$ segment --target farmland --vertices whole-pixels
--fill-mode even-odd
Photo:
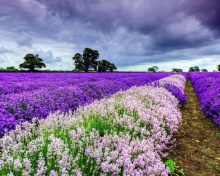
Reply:
[[[126,90],[134,85],[141,86],[169,75],[171,74],[150,74],[146,77],[145,74],[123,74],[85,74],[81,73],[75,74],[47,74],[43,73],[35,74],[31,73],[27,74],[25,73],[15,74],[1,74],[0,79],[1,83],[0,88],[0,118],[1,123],[0,126],[0,136],[4,135],[4,130],[9,130],[14,129],[16,124],[27,121],[32,121],[32,118],[36,117],[39,119],[47,117],[50,112],[54,112],[58,110],[62,112],[74,111],[77,107],[86,105],[94,101],[113,94],[121,90]]]
[[[201,107],[203,111],[209,119],[213,120],[217,125],[220,125],[220,74],[218,73],[208,73],[198,74],[193,73],[195,74],[190,74],[190,78],[192,81],[193,86],[201,102]]]
[[[185,139],[181,130],[184,128],[185,119],[182,119],[181,113],[189,112],[188,108],[192,100],[184,93],[187,74],[177,75],[169,73],[129,73],[99,74],[95,73],[89,74],[80,73],[56,74],[12,74],[0,74],[1,87],[0,104],[1,136],[0,175],[25,175],[167,175],[171,173],[170,168],[165,164],[170,150],[175,144],[176,137],[178,147],[180,138]],[[177,151],[171,151],[171,157],[183,168],[187,170],[186,164],[182,165],[178,161]],[[199,75],[189,75],[196,91],[196,81]],[[183,174],[178,169],[175,174]]]
[[[197,95],[193,88],[192,84],[189,80],[186,84],[185,92],[188,98],[188,102],[185,107],[181,109],[182,117],[182,125],[178,132],[176,136],[176,147],[172,149],[170,153],[170,157],[184,170],[185,175],[199,175],[204,176],[211,175],[216,176],[220,174],[219,165],[220,167],[220,149],[219,151],[220,137],[219,138],[220,131],[219,126],[210,119],[202,110],[200,100]],[[204,75],[208,73],[193,73],[193,75]],[[205,81],[205,79],[202,80]]]

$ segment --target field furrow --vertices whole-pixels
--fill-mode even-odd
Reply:
[[[206,118],[206,114],[200,109],[200,102],[192,86],[190,81],[187,81],[185,92],[188,98],[188,102],[185,107],[181,109],[182,115],[182,125],[179,131],[176,135],[177,140],[176,143],[176,147],[172,151],[170,157],[183,169],[186,176],[215,176],[220,175],[220,131],[216,124]]]

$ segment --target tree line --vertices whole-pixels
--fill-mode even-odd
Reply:
[[[89,48],[85,48],[82,55],[80,53],[76,53],[72,59],[74,61],[75,69],[74,71],[83,71],[88,72],[90,68],[91,70],[93,67],[94,71],[103,72],[109,71],[112,72],[115,70],[117,70],[117,67],[112,63],[106,60],[98,60],[99,56],[99,54],[97,50],[94,50]],[[46,68],[46,65],[41,57],[40,59],[38,54],[34,55],[34,54],[29,53],[23,58],[24,60],[24,62],[20,64],[19,63],[19,68],[23,70],[27,70],[31,72],[35,72],[36,70],[37,69]],[[13,66],[10,67],[8,67],[5,69],[0,67],[0,71],[14,72],[18,72],[22,70],[17,69]],[[45,71],[49,71],[51,70],[47,70]]]
[[[82,54],[78,53],[75,54],[72,58],[73,61],[75,66],[75,70],[73,71],[82,71],[87,72],[90,70],[92,70],[100,72],[105,72],[107,71],[112,72],[117,69],[117,68],[114,63],[112,63],[104,59],[102,60],[98,60],[99,56],[99,51],[88,48],[85,48]],[[32,72],[36,71],[36,69],[46,68],[46,65],[41,57],[40,59],[38,54],[34,55],[34,54],[29,53],[23,58],[24,62],[19,65],[19,68],[23,70],[23,69],[27,69],[27,70]],[[3,71],[10,72],[18,72],[22,70],[17,69],[13,66],[10,67],[5,68],[7,69],[0,67],[0,72],[5,72]],[[190,67],[188,72],[208,72],[208,70],[206,69],[201,69],[200,70],[198,66],[192,66],[194,67]],[[162,70],[160,71],[159,70],[158,66],[152,66],[154,67],[149,67],[147,71],[149,72],[166,72]],[[184,71],[180,68],[172,68],[171,72],[182,72]],[[220,71],[220,64],[218,64],[217,67],[217,71]],[[56,72],[56,70],[55,70],[44,70],[49,72],[51,72],[49,71]],[[66,72],[68,71],[63,71]]]
[[[113,72],[113,70],[117,70],[117,67],[112,63],[106,60],[102,60],[98,61],[99,55],[98,51],[89,48],[85,48],[83,52],[83,54],[77,53],[76,53],[72,59],[73,59],[75,66],[75,70],[82,70],[86,72],[88,72],[89,69],[92,68],[96,71],[98,70],[98,72],[104,72],[108,71]]]
[[[206,69],[201,69],[197,66],[192,66],[194,67],[190,67],[188,71],[189,72],[208,72],[208,70]],[[148,72],[163,72],[163,70],[161,71],[157,71],[159,70],[158,66],[152,66],[154,67],[150,67],[148,68]],[[179,68],[172,68],[171,72],[183,72],[183,69]],[[217,66],[217,71],[220,71],[220,64],[218,65]],[[215,71],[214,69],[213,71]]]

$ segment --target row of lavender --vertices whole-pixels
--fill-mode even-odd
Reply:
[[[134,73],[116,73],[112,74],[104,73],[105,74],[96,73],[91,74],[79,73],[70,74],[72,73],[57,74],[39,73],[40,74],[26,73],[8,73],[4,74],[0,74],[0,138],[6,130],[14,129],[16,124],[26,121],[31,121],[33,117],[44,118],[48,116],[50,112],[54,112],[58,110],[62,112],[74,111],[77,107],[89,104],[96,99],[100,99],[106,96],[112,95],[120,90],[126,90],[135,85],[140,86],[165,77],[171,75],[167,73],[158,74]]]
[[[220,126],[220,73],[191,73],[190,76],[194,89],[196,92],[200,100],[201,104],[201,109],[206,113],[207,117],[214,121],[214,122]]]
[[[177,132],[181,121],[181,115],[179,109],[179,100],[174,97],[164,86],[168,83],[178,89],[183,94],[186,79],[181,75],[174,75],[162,79],[158,82],[154,83],[158,86],[144,86],[138,87],[134,86],[126,91],[120,91],[112,96],[92,103],[83,107],[79,107],[76,111],[68,113],[61,113],[57,112],[49,115],[46,119],[33,119],[33,123],[23,123],[22,126],[17,126],[15,130],[4,136],[0,141],[0,145],[2,149],[0,153],[0,175],[37,175],[35,176],[46,175],[54,176],[63,175],[124,175],[133,176],[156,175],[167,176],[170,172],[169,168],[162,162],[162,158],[167,156],[166,152],[174,141],[173,134]]]

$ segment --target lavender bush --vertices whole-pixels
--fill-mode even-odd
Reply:
[[[194,89],[196,92],[200,100],[201,104],[201,108],[206,114],[208,118],[212,120],[217,124],[220,126],[220,81],[220,73],[191,73],[190,76]]]
[[[169,168],[164,165],[161,159],[167,156],[166,152],[174,141],[173,134],[178,131],[179,126],[181,123],[181,115],[179,111],[179,101],[168,91],[162,87],[143,86],[139,87],[133,87],[125,91],[120,91],[109,98],[105,98],[98,101],[96,100],[89,105],[79,107],[76,111],[67,113],[56,112],[51,114],[45,119],[32,118],[33,123],[24,122],[22,125],[17,125],[15,130],[4,136],[0,141],[1,152],[0,155],[0,175],[37,175],[49,175],[53,176],[60,175],[124,175],[132,176],[157,175],[167,176],[170,173]],[[182,76],[175,76],[172,80],[182,79]],[[179,85],[180,88],[184,85]]]
[[[187,97],[184,91],[187,75],[188,74],[176,74],[165,78],[163,78],[157,81],[155,81],[151,83],[154,87],[156,86],[163,87],[165,88],[175,96],[179,101],[180,106],[182,107],[186,105],[187,101]],[[177,78],[179,79],[176,79]]]
[[[92,74],[84,73],[1,73],[0,76],[0,128],[0,138],[7,131],[14,129],[16,124],[27,121],[31,122],[33,117],[42,118],[46,118],[50,112],[54,112],[58,110],[62,112],[75,111],[77,107],[92,103],[94,100],[109,96],[121,90],[126,90],[134,85],[141,86],[170,75],[169,73],[163,73],[159,74],[147,73],[91,73]]]

